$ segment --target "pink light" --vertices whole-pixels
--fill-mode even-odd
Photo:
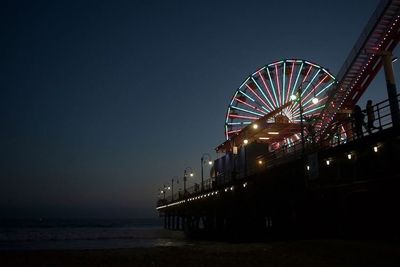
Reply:
[[[313,88],[313,89],[309,91],[307,95],[303,98],[304,101],[314,92],[319,84],[317,85]]]
[[[305,82],[312,68],[311,64],[308,68],[308,70],[305,76],[302,81],[302,85]],[[317,84],[317,86],[313,87],[315,88],[309,92],[309,93],[306,97],[302,97],[301,105],[302,104],[303,106],[303,103],[309,94],[318,86],[322,83],[321,82]],[[296,103],[291,109],[291,111],[293,111],[298,108],[299,104],[300,103]]]
[[[304,100],[311,95],[311,93],[315,92],[316,88],[329,76],[325,76],[311,91],[310,89],[310,92],[303,98]]]
[[[265,105],[271,109],[274,109],[272,108],[256,93],[247,83],[246,86],[259,100]]]
[[[253,109],[257,109],[255,106],[251,105],[240,99],[236,97],[235,96],[235,100],[243,104],[253,108]]]
[[[294,70],[294,66],[295,62],[293,62],[292,65],[291,72],[290,76],[289,83],[287,90],[287,100],[285,101],[288,101],[290,96],[290,87],[292,82],[292,78]]]
[[[231,130],[233,131],[228,131],[227,134],[230,135],[238,132],[241,130]]]
[[[266,112],[261,109],[249,104],[244,101],[237,98],[234,99],[241,103],[258,111],[260,111],[264,113],[264,114],[268,114]]]
[[[239,115],[229,114],[229,117],[236,118],[240,118],[247,119],[256,120],[259,118],[251,116],[247,116]]]
[[[312,108],[317,105],[321,103],[320,102],[324,101],[325,100],[329,97],[327,96],[326,96],[320,100],[319,101],[317,104],[312,103],[306,107],[305,106],[304,111],[308,110],[308,109]]]
[[[302,81],[302,83],[305,82],[312,68],[312,66],[309,66],[308,70],[306,74],[306,75]]]
[[[276,81],[278,88],[278,96],[279,104],[282,105],[281,100],[280,89],[279,76],[278,69],[277,65],[275,65]]]
[[[321,79],[321,81],[316,85],[318,86],[325,81],[325,79],[329,77],[328,75],[325,75],[323,79]]]
[[[258,73],[261,78],[265,88],[267,89],[268,94],[270,97],[270,98],[275,105],[275,107],[278,107],[277,103],[274,103],[274,98],[273,98],[269,88],[266,83],[263,76],[260,71]]]

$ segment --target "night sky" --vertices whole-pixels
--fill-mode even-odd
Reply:
[[[336,75],[379,1],[375,0],[354,1],[350,4],[348,0],[310,1],[144,1],[13,1],[1,3],[0,114],[0,217],[30,217],[34,218],[57,217],[143,217],[156,216],[155,207],[158,189],[169,182],[175,176],[181,178],[186,167],[192,167],[199,183],[201,154],[209,153],[215,158],[214,148],[224,141],[224,123],[226,110],[233,93],[246,77],[260,67],[273,61],[288,58],[306,59],[319,64]],[[363,106],[369,97],[377,102],[386,98],[385,85],[381,72],[359,103]],[[399,66],[395,70],[399,75]]]

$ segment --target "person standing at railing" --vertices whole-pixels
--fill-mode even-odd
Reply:
[[[375,127],[374,124],[375,119],[374,110],[372,104],[372,100],[368,100],[366,105],[367,123],[367,130],[370,135],[372,133],[372,129],[380,129],[379,127]]]
[[[362,128],[365,123],[364,120],[364,116],[365,116],[362,111],[360,106],[356,105],[355,106],[353,112],[354,129],[355,131],[356,137],[359,138],[363,137],[363,130]]]

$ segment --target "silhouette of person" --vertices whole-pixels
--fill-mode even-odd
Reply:
[[[365,122],[364,121],[364,115],[361,110],[360,106],[356,105],[355,106],[353,112],[354,127],[357,138],[359,138],[363,137],[363,130],[362,128]]]
[[[372,129],[380,129],[379,127],[375,127],[374,124],[375,119],[374,110],[372,104],[372,100],[368,100],[366,105],[367,123],[367,130],[370,135],[372,133]]]

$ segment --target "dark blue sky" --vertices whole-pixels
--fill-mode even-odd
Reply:
[[[0,216],[13,217],[146,217],[156,215],[154,209],[158,188],[175,176],[181,177],[186,166],[191,166],[199,174],[200,158],[203,153],[213,153],[213,149],[224,140],[224,122],[226,109],[235,90],[247,76],[263,65],[282,58],[302,58],[318,63],[337,75],[341,66],[379,1],[375,0],[356,1],[350,4],[347,0],[317,1],[172,1],[144,1],[9,1],[1,4],[1,43],[0,150]],[[383,79],[376,79],[361,101],[371,97],[376,101],[386,98]]]

